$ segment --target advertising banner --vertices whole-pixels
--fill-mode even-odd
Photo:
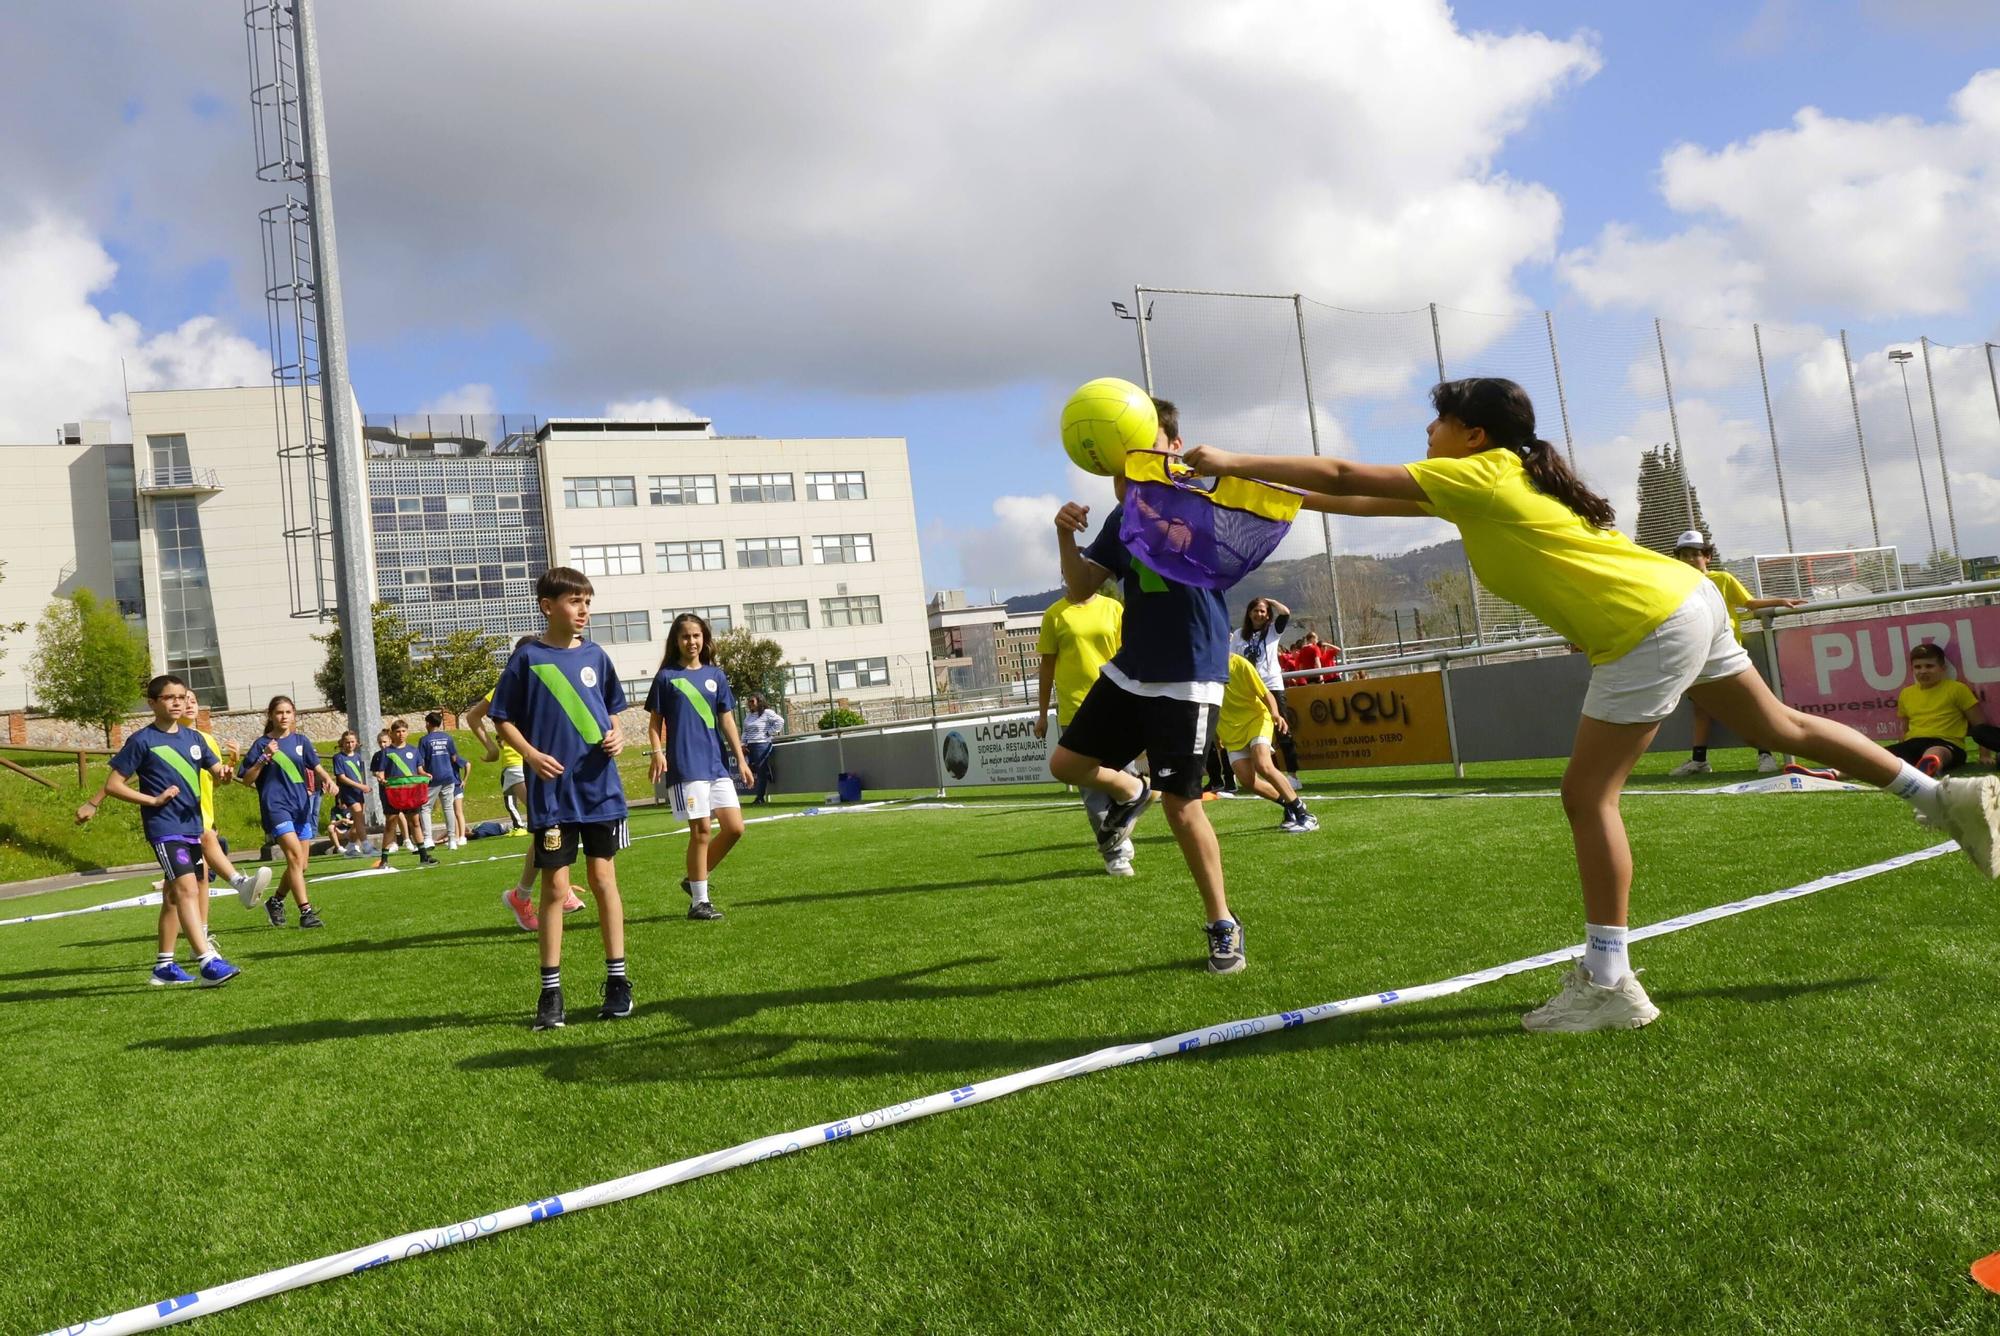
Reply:
[[[1441,675],[1436,672],[1420,672],[1374,679],[1287,688],[1286,700],[1302,770],[1448,762],[1452,759]]]
[[[1047,762],[1059,731],[1051,714],[1046,739],[1038,739],[1034,733],[1035,716],[1032,710],[1018,714],[937,725],[933,736],[942,761],[944,781],[947,786],[1051,783]]]
[[[2000,681],[2000,607],[1981,607],[1783,628],[1778,631],[1778,656],[1783,699],[1795,709],[1836,719],[1879,741],[1896,740],[1903,728],[1895,712],[1896,696],[1911,680],[1908,657],[1910,647],[1928,641],[1942,646],[1955,675],[1983,698],[1988,684]]]

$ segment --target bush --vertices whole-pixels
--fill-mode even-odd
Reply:
[[[820,730],[844,729],[862,726],[867,722],[864,716],[856,710],[846,707],[836,707],[825,712],[820,718],[817,725]]]

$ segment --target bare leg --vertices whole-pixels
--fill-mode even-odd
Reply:
[[[570,869],[563,867],[541,869],[540,905],[538,938],[541,966],[546,969],[558,967],[562,961],[563,907],[570,895]]]
[[[163,898],[172,902],[178,914],[181,933],[187,937],[198,958],[207,956],[211,950],[205,929],[201,921],[199,901],[206,898],[205,889],[192,874],[184,874],[172,881],[165,890]],[[169,944],[161,946],[163,951],[172,949]]]
[[[712,834],[707,853],[707,867],[711,873],[719,866],[744,833],[744,821],[739,808],[720,808],[713,814],[717,828]]]
[[[607,960],[622,959],[625,953],[622,900],[617,883],[614,860],[610,858],[586,858],[587,878],[595,900],[598,904],[602,941]],[[543,909],[545,922],[549,914],[549,907],[545,896]]]
[[[690,819],[685,859],[685,868],[688,881],[695,883],[705,883],[708,878],[709,865],[708,854],[710,839],[710,818],[703,817]]]
[[[1845,724],[1791,709],[1778,700],[1754,669],[1731,677],[1693,687],[1688,696],[1742,737],[1764,750],[1791,753],[1829,765],[1877,787],[1888,785],[1900,772],[1901,760]]]
[[[237,870],[222,849],[217,832],[211,828],[204,831],[202,835],[202,848],[209,867],[214,874],[227,881],[233,882],[237,875]]]
[[[1296,793],[1286,775],[1277,768],[1273,760],[1270,748],[1253,748],[1252,762],[1267,787],[1275,791],[1277,796],[1274,800],[1288,806],[1296,800]]]
[[[1232,918],[1226,898],[1219,845],[1201,802],[1176,796],[1163,795],[1161,800],[1165,816],[1202,897],[1207,921],[1211,923]],[[1115,776],[1122,772],[1104,771]]]
[[[1094,758],[1084,756],[1058,745],[1050,755],[1050,769],[1052,776],[1060,782],[1107,793],[1120,803],[1129,802],[1141,791],[1142,784],[1137,776],[1128,771],[1107,768]]]
[[[1619,809],[1619,794],[1627,777],[1658,731],[1658,724],[1615,724],[1586,717],[1581,718],[1570,761],[1562,781],[1562,803],[1571,827],[1588,923],[1610,927],[1627,925],[1632,864],[1629,845]]]
[[[288,833],[280,836],[280,846],[286,858],[286,868],[282,884],[278,893],[278,899],[282,900],[288,891],[301,910],[308,907],[305,875],[309,860],[309,851],[296,833]]]
[[[1274,802],[1285,803],[1291,800],[1280,796],[1279,788],[1273,785],[1270,779],[1260,771],[1254,759],[1246,758],[1233,763],[1233,769],[1240,787],[1259,796]],[[1282,774],[1278,778],[1282,784]]]

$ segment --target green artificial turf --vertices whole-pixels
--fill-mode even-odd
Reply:
[[[1954,855],[1634,947],[1663,1018],[1645,1031],[1575,1037],[1527,1036],[1517,1018],[1554,989],[1553,971],[1047,1086],[262,1301],[198,1324],[214,1332],[721,1331],[1976,1332],[2000,1328],[2000,1299],[1971,1285],[1966,1266],[2000,1244],[1995,951],[2000,894]],[[568,919],[568,1029],[533,1035],[534,947],[496,902],[522,841],[479,841],[436,870],[326,883],[314,894],[328,928],[279,931],[222,897],[212,923],[244,976],[219,992],[146,987],[153,912],[126,910],[0,929],[0,1061],[11,1106],[0,1202],[0,1306],[8,1331],[53,1327],[1111,1045],[1447,977],[1577,940],[1580,914],[1561,808],[1552,796],[1446,800],[1357,794],[1551,789],[1559,763],[1322,778],[1316,835],[1277,835],[1275,808],[1253,800],[1211,804],[1251,965],[1234,978],[1204,973],[1198,901],[1157,812],[1139,829],[1137,878],[1103,876],[1076,806],[1018,790],[951,809],[841,813],[759,823],[714,879],[724,923],[686,922],[679,833],[647,811],[619,862],[639,1011],[620,1024],[594,1020],[601,966],[593,907]],[[1880,795],[1634,796],[1624,805],[1638,855],[1635,924],[1790,885],[1935,843]],[[6,902],[6,916],[99,902],[144,889],[134,881]],[[1635,788],[1674,787],[1663,755]]]

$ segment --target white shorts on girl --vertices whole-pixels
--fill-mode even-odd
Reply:
[[[1593,668],[1582,712],[1586,717],[1614,724],[1656,723],[1672,713],[1689,687],[1753,671],[1752,661],[1733,635],[1728,612],[1714,584],[1704,578],[1681,606],[1627,654]]]
[[[1229,762],[1233,765],[1239,762],[1252,759],[1257,749],[1270,750],[1272,743],[1272,734],[1264,733],[1250,740],[1244,749],[1228,749],[1227,754]]]
[[[670,803],[675,817],[682,821],[709,818],[715,811],[727,808],[740,808],[740,802],[734,782],[726,777],[705,781],[688,781],[677,784],[668,784],[662,781],[656,794]]]

